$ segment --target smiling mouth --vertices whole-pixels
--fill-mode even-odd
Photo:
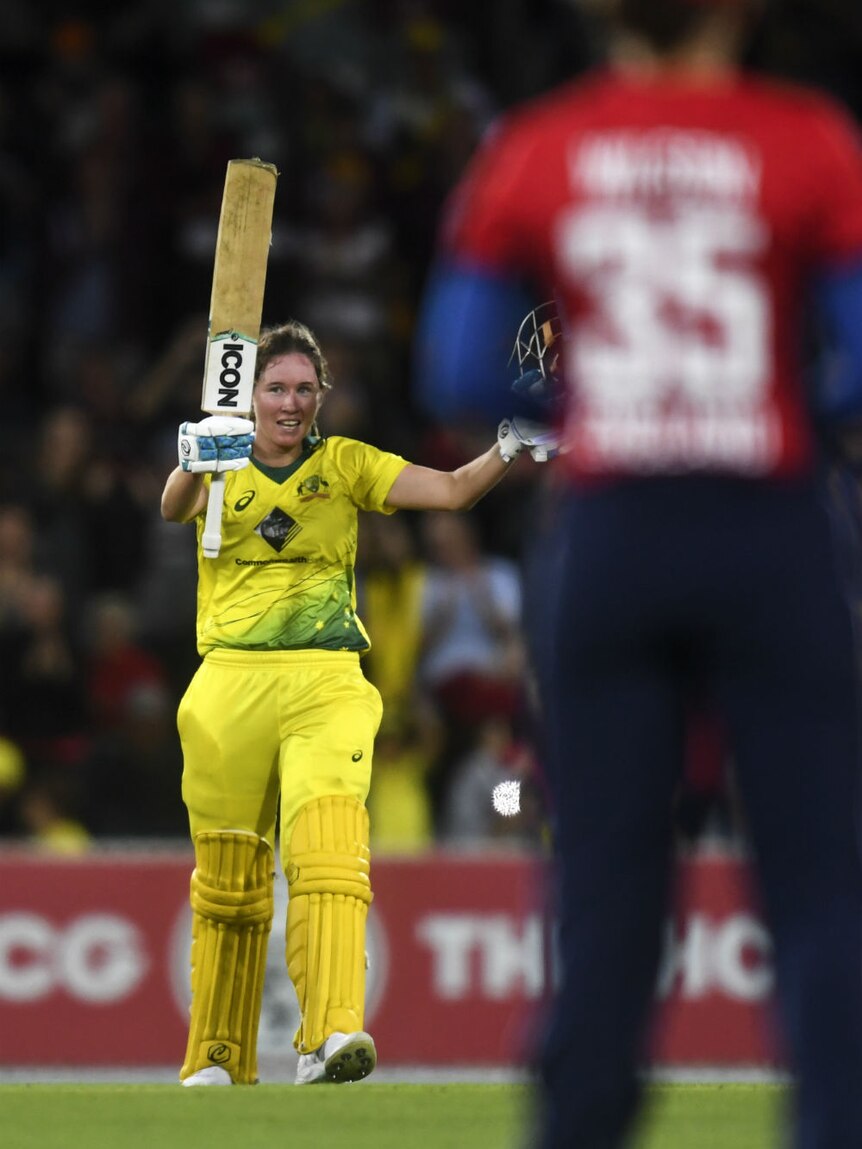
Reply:
[[[282,428],[289,430],[295,430],[302,426],[301,420],[295,419],[291,419],[289,420],[278,420],[277,425]]]

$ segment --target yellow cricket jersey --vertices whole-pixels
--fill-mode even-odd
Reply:
[[[403,458],[349,438],[330,437],[309,444],[296,462],[285,468],[270,468],[254,461],[240,472],[226,472],[221,551],[217,559],[203,558],[201,546],[205,512],[196,517],[199,577],[198,584],[197,644],[201,656],[215,648],[243,650],[291,650],[314,649],[366,651],[371,643],[356,613],[354,574],[359,510],[392,513],[384,502],[396,477],[407,464]]]

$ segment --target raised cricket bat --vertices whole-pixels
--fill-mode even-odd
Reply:
[[[256,356],[262,316],[267,260],[271,242],[272,220],[277,174],[276,167],[257,158],[228,161],[216,244],[201,407],[208,414],[248,417],[251,411]],[[214,558],[219,554],[221,543],[221,523],[224,495],[224,473],[212,473],[202,543],[204,556]]]

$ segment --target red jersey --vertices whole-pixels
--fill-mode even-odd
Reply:
[[[442,242],[454,259],[505,275],[525,276],[559,304],[568,334],[565,373],[569,394],[566,462],[574,476],[716,470],[756,476],[805,471],[813,459],[813,437],[801,369],[802,331],[811,272],[862,254],[862,146],[848,115],[826,96],[794,86],[739,75],[705,85],[686,81],[641,81],[602,71],[542,98],[504,120],[485,140],[450,207]]]

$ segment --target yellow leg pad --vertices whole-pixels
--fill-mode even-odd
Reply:
[[[369,821],[366,808],[353,797],[329,796],[306,803],[296,819],[290,842],[288,868],[289,899],[287,915],[287,967],[298,997],[302,1021],[293,1041],[299,1053],[314,1052],[333,1031],[352,1032],[363,1029],[365,986],[365,929],[368,906],[372,899],[370,882]]]
[[[267,941],[273,918],[273,851],[267,842],[254,834],[240,831],[201,832],[194,839],[196,865],[191,878],[192,934],[192,998],[187,1052],[180,1076],[182,1080],[206,1066],[217,1065],[227,1070],[236,1084],[251,1084],[257,1081],[257,1036],[265,973]]]

